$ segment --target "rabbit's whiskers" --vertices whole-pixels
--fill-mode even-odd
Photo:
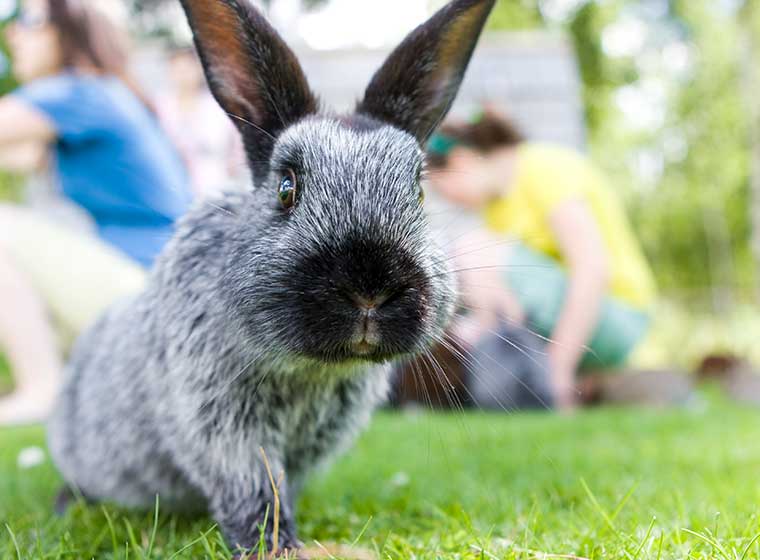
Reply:
[[[228,112],[226,112],[229,117],[250,126],[260,132],[261,132],[270,138],[271,140],[276,141],[276,137],[269,132],[260,126],[238,115]]]

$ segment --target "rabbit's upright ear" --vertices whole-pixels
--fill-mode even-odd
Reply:
[[[424,144],[437,126],[447,114],[457,94],[477,42],[496,0],[454,0],[438,12],[428,21],[413,31],[391,55],[373,78],[366,92],[364,100],[356,107],[358,112],[392,124],[410,133]]]
[[[222,107],[231,117],[242,133],[252,162],[261,163],[269,159],[277,135],[284,129],[309,114],[316,112],[318,105],[296,56],[258,10],[246,0],[181,0],[194,36],[195,43],[212,92]]]

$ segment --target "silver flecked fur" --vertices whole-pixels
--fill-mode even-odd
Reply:
[[[211,512],[233,547],[255,548],[265,518],[264,536],[271,547],[273,497],[260,452],[264,448],[275,476],[286,475],[279,492],[283,505],[280,522],[281,548],[298,548],[292,504],[309,472],[349,445],[388,393],[391,361],[422,352],[441,336],[455,308],[455,286],[448,262],[428,226],[421,203],[420,182],[429,123],[439,120],[449,107],[493,0],[456,0],[413,34],[377,75],[356,115],[320,115],[294,59],[284,71],[281,61],[293,55],[255,10],[241,0],[183,0],[212,89],[227,112],[248,110],[235,118],[246,143],[256,184],[250,193],[232,194],[199,205],[178,223],[176,234],[157,261],[142,294],[113,306],[78,342],[66,371],[64,386],[49,428],[50,451],[66,482],[90,501],[108,500],[131,507],[150,508],[158,495],[163,510]],[[394,77],[400,56],[422,48],[432,51],[424,65],[400,87]],[[434,47],[444,39],[465,41],[467,54],[438,61],[452,72],[439,72]],[[232,55],[215,48],[226,21],[245,33]],[[291,170],[297,178],[297,196],[293,208],[282,208],[276,189]],[[409,87],[400,121],[384,113],[383,98],[396,108],[403,87]],[[373,343],[368,354],[355,349],[362,336]],[[356,301],[383,301],[368,312]],[[287,89],[288,80],[299,84],[296,95]],[[426,115],[424,119],[410,119],[412,112]],[[250,67],[229,69],[244,60]]]

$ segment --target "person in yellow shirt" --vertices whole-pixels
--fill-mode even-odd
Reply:
[[[454,250],[465,304],[471,312],[469,329],[460,328],[461,338],[471,344],[504,318],[522,323],[550,341],[547,348],[551,388],[557,408],[571,408],[577,400],[577,371],[618,369],[649,328],[649,309],[657,294],[652,274],[627,219],[620,200],[598,168],[588,158],[577,152],[555,144],[526,142],[511,123],[496,113],[487,111],[471,123],[444,126],[429,144],[430,182],[433,188],[451,202],[480,213],[486,231],[472,234]]]

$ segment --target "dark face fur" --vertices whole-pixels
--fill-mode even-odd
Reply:
[[[271,194],[270,228],[259,257],[272,265],[258,272],[250,293],[264,294],[252,299],[240,294],[250,320],[272,324],[272,332],[281,333],[273,346],[323,361],[340,361],[358,358],[379,361],[424,349],[442,330],[448,320],[453,300],[452,276],[446,270],[442,253],[430,237],[423,210],[420,177],[423,160],[419,145],[411,136],[392,127],[363,118],[357,121],[313,116],[285,131],[275,146],[266,190]],[[296,193],[292,207],[283,207],[277,195],[281,181],[296,178]]]
[[[247,279],[236,278],[230,285],[245,286],[228,295],[243,321],[267,325],[271,351],[329,362],[383,361],[423,350],[442,334],[454,306],[454,280],[443,253],[430,232],[423,212],[420,180],[424,164],[423,145],[453,103],[476,42],[495,0],[455,0],[409,36],[376,74],[355,114],[344,117],[322,116],[294,54],[254,8],[241,0],[182,0],[214,95],[241,130],[256,184],[252,197],[257,214],[249,218],[262,225],[250,239],[241,231],[237,261],[250,263]]]

